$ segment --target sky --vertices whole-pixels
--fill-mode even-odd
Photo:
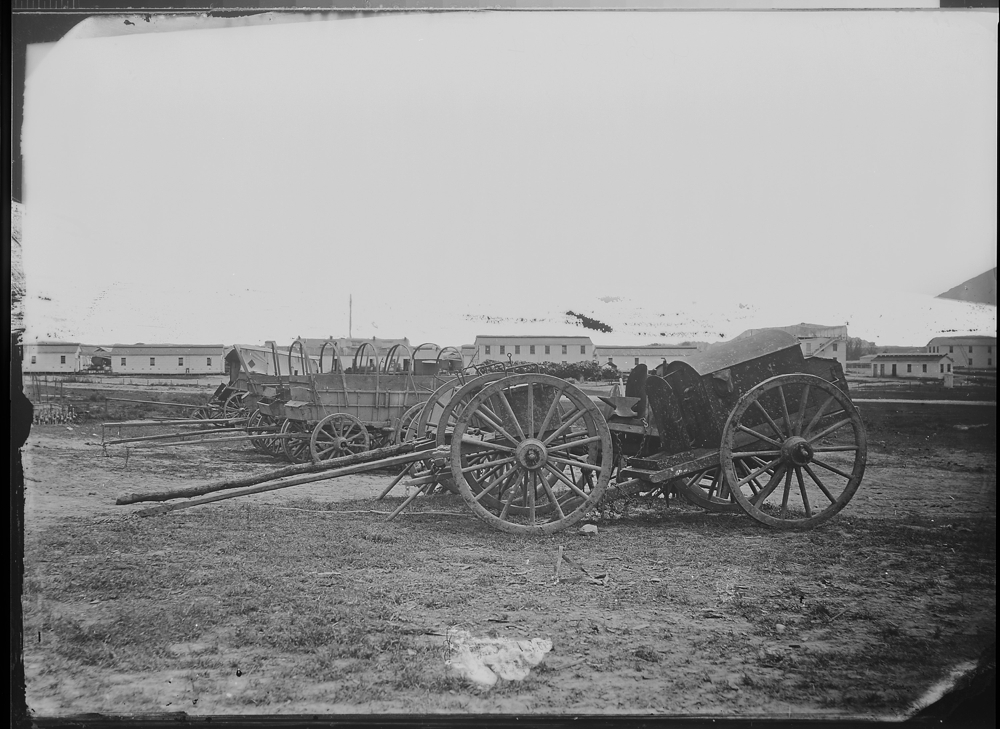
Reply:
[[[280,16],[243,27],[199,27],[162,17],[146,33],[97,38],[93,20],[34,58],[25,89],[24,265],[28,290],[25,337],[95,342],[244,343],[354,334],[461,345],[481,334],[579,334],[566,311],[590,314],[614,327],[612,334],[590,333],[597,344],[727,339],[748,328],[799,323],[848,324],[851,335],[886,344],[920,344],[945,331],[996,333],[996,308],[936,300],[932,297],[996,265],[997,133],[997,13],[988,12],[685,13],[421,13],[359,17]]]

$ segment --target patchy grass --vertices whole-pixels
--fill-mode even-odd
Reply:
[[[614,512],[601,521],[596,539],[569,534],[530,538],[492,531],[473,518],[413,513],[388,525],[369,511],[387,504],[290,502],[307,512],[240,503],[204,507],[149,519],[129,518],[100,523],[75,518],[28,537],[24,599],[26,656],[38,684],[72,675],[84,698],[54,710],[110,710],[113,695],[138,712],[175,708],[216,713],[347,707],[375,711],[524,711],[656,710],[669,712],[766,713],[786,704],[802,711],[891,712],[903,709],[952,665],[975,657],[984,642],[995,638],[995,521],[962,519],[917,529],[900,521],[845,516],[823,529],[805,533],[771,533],[748,519],[636,499],[625,522]],[[551,638],[555,647],[549,659],[524,682],[504,682],[489,692],[447,675],[447,627],[460,626],[477,633]],[[553,567],[559,546],[593,574],[608,574],[608,586],[597,586],[566,564],[556,584]],[[170,695],[143,683],[116,690],[114,675],[178,677]],[[423,498],[417,507],[437,511],[462,511],[455,496]]]

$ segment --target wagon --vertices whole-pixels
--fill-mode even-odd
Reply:
[[[257,408],[283,420],[280,442],[292,460],[313,461],[252,482],[293,478],[239,493],[209,497],[189,505],[396,465],[407,465],[382,496],[409,473],[418,487],[390,516],[397,514],[420,493],[444,484],[457,491],[473,513],[493,527],[512,533],[550,534],[573,525],[616,496],[644,493],[684,498],[711,511],[743,512],[762,524],[779,529],[812,529],[842,511],[859,487],[866,465],[866,434],[860,415],[851,401],[841,364],[832,359],[804,358],[796,338],[782,332],[767,332],[716,346],[701,354],[665,365],[652,375],[641,365],[631,372],[623,393],[593,397],[565,379],[509,366],[450,375],[394,374],[384,360],[374,372],[356,372],[362,363],[356,354],[350,373],[332,363],[329,372],[288,379],[287,391],[273,403],[258,402]],[[396,443],[366,455],[372,427],[388,431],[394,416],[399,418],[391,430]],[[232,482],[203,488],[198,493],[233,488]]]
[[[796,338],[782,332],[769,332],[719,345],[687,360],[673,362],[651,376],[641,366],[631,373],[624,395],[594,399],[564,380],[539,373],[508,375],[483,384],[460,408],[453,425],[437,429],[450,444],[452,476],[465,502],[477,516],[495,527],[509,532],[550,533],[573,525],[598,506],[603,496],[635,492],[671,491],[713,511],[743,511],[762,524],[781,529],[813,529],[844,508],[860,484],[866,465],[866,434],[860,415],[851,401],[841,365],[833,359],[804,358]]]
[[[333,338],[322,344],[315,372],[311,371],[303,340],[296,340],[288,350],[289,366],[294,352],[298,350],[307,370],[302,374],[283,377],[274,396],[257,398],[250,420],[251,432],[265,435],[251,443],[270,452],[280,450],[291,463],[322,461],[358,453],[397,442],[428,397],[447,382],[462,380],[461,353],[453,347],[440,348],[428,342],[412,349],[402,344],[395,345],[381,357],[371,343],[364,343],[355,352],[347,368]],[[419,352],[424,349],[438,352],[427,374],[416,373]],[[265,433],[276,430],[280,438],[268,438]]]

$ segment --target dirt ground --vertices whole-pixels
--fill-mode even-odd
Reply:
[[[890,573],[920,555],[907,543],[824,567],[821,580],[811,565],[795,558],[795,548],[817,537],[770,533],[741,517],[707,515],[690,506],[671,507],[670,528],[627,517],[601,525],[601,542],[570,535],[563,542],[499,540],[471,516],[403,517],[388,526],[382,522],[389,503],[370,501],[388,484],[388,473],[349,477],[260,494],[138,521],[147,525],[161,518],[194,530],[213,509],[259,509],[283,529],[315,517],[304,512],[350,502],[364,536],[375,532],[421,545],[412,562],[456,584],[468,578],[485,613],[479,625],[533,638],[544,631],[557,647],[536,672],[542,676],[527,689],[485,692],[450,683],[422,707],[410,696],[383,696],[364,702],[338,700],[335,683],[301,678],[299,691],[286,701],[247,705],[233,697],[248,689],[250,677],[217,674],[190,704],[190,670],[163,670],[144,675],[95,667],[87,677],[68,669],[53,676],[47,646],[25,639],[28,706],[39,716],[86,712],[117,713],[183,710],[196,714],[455,711],[500,712],[664,713],[677,715],[854,716],[870,713],[804,687],[800,692],[754,691],[747,676],[749,655],[774,682],[795,673],[795,654],[817,655],[871,638],[831,632],[836,615],[822,624],[805,620],[803,611],[772,612],[789,597],[770,595],[747,581],[747,572],[705,556],[692,562],[699,533],[710,543],[760,550],[783,577],[798,579],[798,603],[842,600],[854,610],[852,564],[886,576],[883,586],[858,592],[865,611],[883,618],[879,628],[930,638],[929,616],[941,617],[962,643],[935,673],[938,681],[973,664],[976,642],[995,628],[995,545],[992,555],[992,597],[957,623],[946,623],[947,569],[926,593],[891,580]],[[35,426],[24,448],[26,579],[45,584],[44,545],[54,531],[84,525],[97,536],[104,525],[119,524],[149,504],[115,506],[121,493],[157,491],[271,470],[281,465],[241,444],[176,448],[101,448],[99,423]],[[996,529],[996,455],[985,443],[995,436],[995,408],[964,410],[959,428],[946,424],[925,436],[895,432],[892,418],[924,419],[924,410],[870,409],[869,466],[862,486],[844,513],[816,533],[849,545],[873,518],[936,540],[956,530]],[[427,601],[412,624],[420,628],[406,652],[439,661],[446,630],[456,622],[447,609]],[[551,555],[558,542],[602,566],[618,592],[597,589],[579,574],[553,589]],[[225,633],[171,646],[176,656],[191,657],[212,641],[224,645],[225,660],[233,666],[260,663],[262,646],[238,647]],[[81,622],[102,606],[83,600],[56,608]],[[731,609],[746,595],[772,607],[770,617]],[[435,497],[433,509],[459,513],[465,508],[457,497]],[[378,661],[353,665],[361,683],[376,677]],[[499,585],[483,576],[499,563],[513,577]],[[671,564],[681,550],[692,569],[681,575]],[[25,596],[28,623],[44,598]],[[911,695],[933,693],[935,682],[924,679]],[[667,581],[684,597],[662,599]],[[375,575],[358,573],[350,579],[369,584]],[[741,654],[725,653],[737,639]],[[26,636],[43,635],[32,622]],[[766,635],[758,628],[762,621],[772,626]],[[886,716],[876,703],[870,715]]]

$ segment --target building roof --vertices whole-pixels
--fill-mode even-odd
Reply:
[[[73,353],[77,352],[81,345],[77,343],[53,341],[39,341],[37,342],[28,342],[24,346],[34,346],[38,348],[40,353],[42,351],[53,353]]]
[[[888,361],[929,362],[939,362],[945,359],[952,359],[948,354],[931,354],[923,352],[913,352],[911,353],[902,353],[880,354],[876,355],[871,362]]]
[[[744,338],[763,331],[774,330],[778,330],[786,332],[800,338],[824,337],[832,335],[822,332],[828,332],[832,330],[843,330],[837,332],[838,336],[842,333],[843,337],[847,335],[847,327],[844,325],[822,325],[807,323],[803,322],[795,325],[776,327],[771,327],[751,329],[745,331],[736,337],[736,339]]]
[[[946,344],[980,344],[984,345],[995,344],[997,340],[997,336],[973,335],[968,335],[964,336],[942,336],[933,338],[929,341],[928,346]]]
[[[82,355],[89,356],[100,354],[110,355],[111,353],[109,349],[100,346],[88,345],[80,345],[80,350]]]
[[[476,340],[478,342],[492,341],[501,342],[506,342],[514,340],[543,340],[561,343],[584,343],[591,344],[592,342],[589,336],[575,336],[553,335],[549,336],[541,335],[477,335]]]
[[[191,355],[200,355],[210,351],[221,355],[224,349],[224,345],[220,344],[199,345],[191,344],[150,344],[139,343],[135,344],[114,344],[111,349],[111,354],[119,356],[126,355],[172,355],[176,356]]]

